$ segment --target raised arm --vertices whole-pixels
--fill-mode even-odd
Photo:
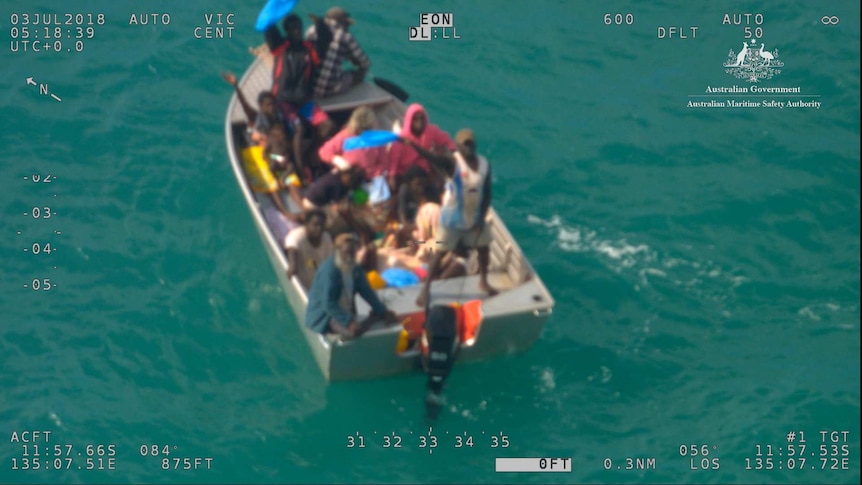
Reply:
[[[238,86],[238,83],[235,75],[229,71],[221,73],[223,79],[229,84],[233,86],[239,101],[244,111],[248,121],[248,125],[252,126],[255,124],[257,117],[257,111],[251,106],[241,90]]]
[[[267,44],[271,52],[273,52],[278,48],[287,40],[281,33],[277,25],[273,24],[267,28],[264,32],[264,37]]]
[[[451,154],[446,154],[438,155],[426,150],[411,140],[402,138],[401,137],[400,141],[407,143],[432,165],[437,167],[449,175],[453,174],[455,166],[455,161]]]

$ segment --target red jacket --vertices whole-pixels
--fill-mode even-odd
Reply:
[[[298,80],[285,79],[289,73],[284,64],[284,55],[290,46],[290,41],[286,41],[272,52],[274,60],[273,69],[273,83],[272,94],[278,99],[280,88],[286,84],[295,85]],[[303,85],[308,87],[304,89],[309,93],[312,85],[312,78],[314,74],[319,67],[321,62],[312,43],[304,40],[303,45],[306,51],[303,75],[301,80]]]

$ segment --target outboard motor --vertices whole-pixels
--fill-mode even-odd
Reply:
[[[451,306],[436,305],[427,309],[422,345],[424,351],[422,356],[423,366],[428,377],[427,386],[428,392],[426,398],[426,411],[429,419],[435,420],[443,403],[442,396],[443,385],[453,366],[460,343],[459,339],[458,318],[456,309]]]

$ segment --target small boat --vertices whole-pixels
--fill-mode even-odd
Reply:
[[[492,206],[489,212],[489,225],[492,235],[489,281],[500,293],[488,298],[478,287],[479,276],[473,271],[468,276],[434,281],[431,288],[430,303],[464,302],[481,299],[481,320],[474,339],[462,343],[457,362],[471,361],[523,351],[531,347],[540,336],[545,322],[552,312],[555,301]],[[297,278],[287,279],[288,261],[281,241],[276,239],[264,216],[262,206],[269,202],[267,196],[252,191],[242,166],[242,150],[248,146],[246,116],[234,92],[228,107],[225,126],[227,150],[233,171],[277,276],[296,317],[300,331],[304,336],[325,378],[331,381],[367,379],[416,371],[421,368],[420,352],[414,348],[399,352],[397,348],[402,327],[377,325],[357,339],[344,341],[333,335],[323,335],[309,330],[304,324],[307,301],[306,290]],[[387,82],[372,83],[364,82],[347,93],[316,101],[335,121],[346,120],[353,109],[361,105],[371,106],[382,126],[391,126],[402,119],[406,109],[404,103],[389,91],[404,97]],[[239,87],[252,105],[256,105],[257,93],[271,88],[272,57],[264,47],[255,52],[256,58],[239,81]],[[379,298],[402,319],[425,310],[414,305],[422,285],[377,290]],[[356,302],[359,319],[371,311],[364,300],[357,297]],[[299,212],[289,197],[284,197],[285,203],[292,211]],[[475,251],[470,266],[475,267]]]

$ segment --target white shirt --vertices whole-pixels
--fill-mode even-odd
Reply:
[[[298,266],[296,269],[296,275],[305,288],[310,288],[315,274],[316,270],[323,261],[333,253],[333,244],[331,236],[327,232],[323,232],[319,246],[316,247],[312,245],[308,238],[305,226],[301,226],[287,233],[284,244],[286,249],[295,249],[297,253],[296,261]]]

